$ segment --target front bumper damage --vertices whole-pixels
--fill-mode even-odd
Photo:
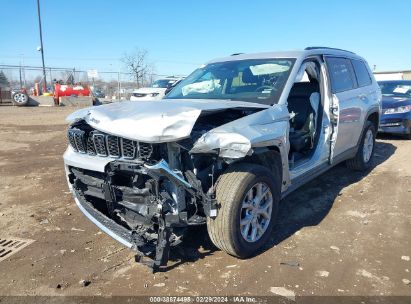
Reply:
[[[101,230],[128,248],[133,249],[132,232],[124,227],[118,224],[114,221],[95,209],[86,199],[82,196],[75,190],[72,191],[76,203],[78,207],[85,216],[92,222]]]
[[[410,134],[411,126],[411,112],[406,112],[408,113],[389,114],[385,114],[381,116],[380,125],[379,124],[379,129],[378,131],[382,133],[397,134]]]
[[[201,202],[202,211],[208,216],[212,217],[216,215],[217,206],[212,194],[204,194],[199,183],[194,174],[186,173],[186,178],[179,172],[170,168],[165,159],[153,164],[149,164],[119,161],[114,161],[107,164],[105,173],[90,171],[70,166],[66,167],[68,182],[77,205],[87,218],[95,224],[104,232],[127,247],[136,252],[136,261],[141,262],[150,267],[155,271],[168,262],[170,246],[177,246],[181,241],[187,226],[203,224],[206,218],[187,212],[190,206],[182,208],[189,200],[198,208],[197,202]],[[116,181],[119,173],[134,179],[144,178],[144,182],[138,187],[128,188]],[[185,202],[178,201],[171,191],[166,189],[175,189],[179,192],[184,192]]]
[[[161,103],[143,102],[136,103],[124,102],[95,108],[78,110],[67,118],[70,123],[68,134],[69,145],[64,158],[69,186],[81,211],[102,230],[126,246],[136,251],[138,261],[143,257],[151,257],[150,265],[155,270],[167,263],[170,246],[179,245],[188,226],[205,224],[206,220],[217,216],[218,205],[215,196],[215,188],[219,177],[232,163],[249,157],[270,165],[272,151],[280,150],[284,173],[282,187],[286,189],[290,183],[287,158],[289,147],[287,139],[289,114],[285,105],[272,106],[239,101],[189,100],[177,101],[170,100]]]

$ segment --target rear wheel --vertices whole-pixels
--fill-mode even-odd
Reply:
[[[29,98],[27,94],[23,92],[15,92],[12,96],[12,101],[14,105],[19,106],[23,106],[27,105]]]
[[[362,136],[359,148],[355,157],[346,161],[347,167],[354,170],[361,171],[367,170],[371,167],[374,154],[375,142],[376,132],[375,127],[373,123],[369,121],[367,121],[366,127]]]
[[[243,163],[234,166],[220,177],[216,190],[216,198],[221,207],[216,218],[207,220],[207,226],[209,235],[213,243],[220,249],[231,255],[244,258],[254,255],[261,249],[268,240],[271,234],[275,219],[277,214],[281,188],[281,178],[278,174],[273,174],[263,166]]]

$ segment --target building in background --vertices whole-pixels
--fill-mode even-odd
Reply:
[[[388,71],[382,72],[384,71],[378,72],[374,72],[374,75],[377,81],[384,80],[411,80],[411,70],[404,70],[402,71]]]

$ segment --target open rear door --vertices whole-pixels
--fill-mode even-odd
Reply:
[[[329,157],[329,163],[332,164],[334,163],[335,153],[335,149],[336,145],[339,126],[339,121],[340,107],[339,100],[337,96],[334,92],[331,84],[332,80],[332,76],[330,71],[330,67],[328,63],[328,56],[323,56],[324,61],[327,72],[327,77],[330,81],[328,82],[330,86],[329,90],[331,94],[328,96],[331,96],[329,104],[329,115],[330,127],[331,131],[329,137],[329,146],[330,150]]]
[[[329,163],[333,165],[334,155],[334,151],[336,143],[338,133],[339,119],[339,102],[338,97],[334,94],[332,94],[332,97],[330,103],[330,122],[331,132],[329,140],[330,142],[330,150]]]

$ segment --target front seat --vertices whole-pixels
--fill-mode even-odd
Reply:
[[[259,78],[257,75],[253,75],[253,74],[250,68],[246,68],[242,73],[241,79],[244,85],[238,86],[235,87],[235,92],[233,91],[230,93],[238,93],[249,92],[253,92],[258,88]]]
[[[293,152],[300,152],[312,148],[314,141],[318,108],[320,101],[319,87],[318,83],[314,81],[315,82],[302,82],[294,84],[290,92],[288,100],[288,108],[289,112],[294,114],[290,121],[290,132],[289,136],[290,144],[290,150]]]

